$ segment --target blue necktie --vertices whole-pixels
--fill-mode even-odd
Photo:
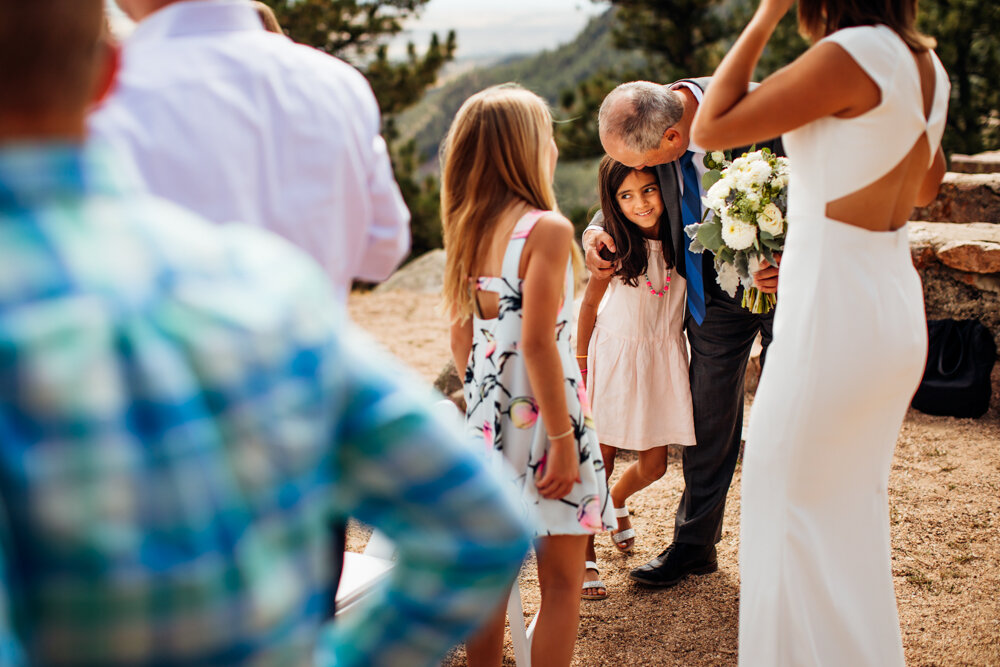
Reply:
[[[703,270],[703,254],[692,253],[689,249],[690,243],[685,235],[683,244],[687,286],[687,305],[699,327],[705,318],[705,304]],[[679,160],[684,184],[684,191],[681,199],[682,221],[684,227],[701,221],[701,210],[699,178],[692,161],[694,153],[688,150]]]

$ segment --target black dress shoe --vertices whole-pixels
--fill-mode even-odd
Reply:
[[[629,574],[630,578],[645,585],[661,587],[671,587],[683,580],[686,576],[712,573],[718,570],[716,549],[714,545],[707,546],[676,543],[669,546],[658,556],[644,565],[634,569]]]

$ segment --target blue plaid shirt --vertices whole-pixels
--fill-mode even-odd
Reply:
[[[431,397],[407,386],[406,374],[342,329],[326,278],[313,263],[282,240],[244,226],[212,227],[175,206],[139,193],[100,154],[70,144],[0,148],[0,664],[333,664],[430,664],[495,608],[529,545],[515,508],[460,440],[426,411]],[[329,522],[349,514],[379,527],[398,543],[398,562],[388,582],[363,612],[324,627],[331,578]]]

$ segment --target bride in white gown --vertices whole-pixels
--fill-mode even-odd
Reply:
[[[927,344],[922,288],[910,258],[906,223],[914,205],[933,200],[946,167],[940,147],[949,96],[949,79],[931,48],[935,42],[915,30],[916,0],[799,0],[799,26],[817,42],[804,55],[747,94],[747,84],[763,48],[792,0],[765,0],[715,74],[692,129],[692,140],[709,149],[748,144],[782,133],[791,165],[787,242],[781,266],[773,339],[753,409],[743,468],[740,562],[741,576],[739,657],[741,665],[902,665],[904,661],[891,573],[887,484],[893,452],[902,420],[923,371]]]

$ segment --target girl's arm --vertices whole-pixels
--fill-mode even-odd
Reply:
[[[569,259],[574,233],[571,223],[562,216],[554,213],[547,213],[539,219],[527,240],[523,258],[523,309],[521,350],[529,379],[547,434],[559,436],[550,440],[547,462],[542,478],[536,485],[544,498],[561,498],[568,494],[579,477],[579,466],[574,428],[569,416],[564,383],[564,373],[555,338],[555,327],[562,298],[573,298],[564,294],[565,268]]]
[[[794,0],[762,0],[758,10],[716,71],[696,114],[691,131],[691,139],[708,151],[756,143],[769,139],[823,117],[834,115],[845,117],[855,116],[877,106],[882,98],[877,86],[843,48],[833,43],[824,43],[813,47],[789,65],[770,76],[752,92],[747,92],[751,77],[763,49],[781,18],[792,4]]]
[[[582,301],[578,318],[577,349],[576,353],[579,366],[584,371],[587,367],[587,356],[589,348],[589,344],[596,321],[598,308],[610,282],[610,277],[599,277],[591,274]]]
[[[472,317],[468,317],[463,324],[453,322],[450,329],[450,344],[454,362],[457,373],[460,379],[464,378],[472,346],[473,332],[473,322]]]

